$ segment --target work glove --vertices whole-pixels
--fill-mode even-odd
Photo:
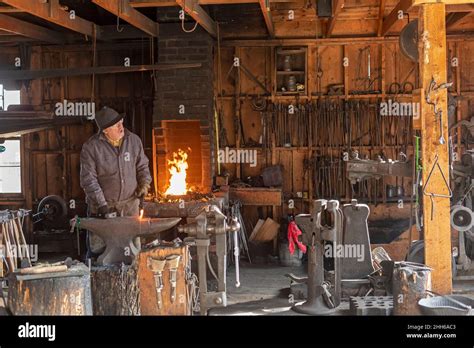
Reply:
[[[147,196],[148,192],[150,188],[150,185],[147,183],[143,183],[145,184],[139,184],[135,192],[136,197],[141,198]]]
[[[97,217],[99,218],[106,219],[109,212],[109,208],[107,204],[104,205],[98,208],[98,212]]]

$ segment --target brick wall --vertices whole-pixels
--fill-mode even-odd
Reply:
[[[199,25],[193,33],[185,33],[181,28],[181,24],[160,24],[160,33],[158,47],[158,63],[162,64],[185,63],[202,63],[202,68],[178,69],[157,72],[157,86],[155,94],[153,120],[156,148],[156,162],[158,187],[160,191],[167,187],[167,160],[172,154],[171,148],[165,138],[166,134],[163,130],[163,120],[196,120],[200,122],[202,176],[201,183],[194,183],[204,192],[210,191],[212,183],[213,164],[213,119],[214,115],[213,104],[213,40]],[[193,25],[185,22],[186,29],[190,29]],[[186,132],[183,131],[183,141],[186,142]],[[184,106],[184,113],[179,112],[183,110]]]

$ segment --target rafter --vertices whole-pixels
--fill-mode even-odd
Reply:
[[[165,7],[176,6],[176,1],[172,0],[130,0],[130,5],[133,7]],[[259,3],[260,0],[198,0],[198,5],[220,5],[233,4],[231,5],[240,4]],[[288,3],[293,2],[296,0],[268,0],[272,3]]]
[[[380,36],[384,36],[386,34],[399,18],[399,11],[402,11],[404,13],[408,11],[412,6],[413,2],[413,0],[400,0],[395,7],[385,19],[384,19]]]
[[[77,16],[73,19],[71,18],[69,13],[61,9],[57,0],[53,0],[49,2],[43,2],[28,0],[29,1],[21,0],[0,0],[4,3],[18,9],[33,15],[71,30],[85,35],[92,36],[94,35],[94,28],[95,24]],[[95,34],[99,37],[99,31]]]
[[[264,18],[269,35],[273,38],[275,35],[274,31],[274,27],[271,13],[270,8],[270,4],[269,0],[259,0],[259,4]]]
[[[146,7],[168,7],[177,6],[176,0],[130,0],[130,6],[139,8]]]
[[[8,32],[31,38],[51,43],[60,44],[65,42],[65,37],[58,33],[43,27],[29,23],[7,15],[0,14],[0,29]]]
[[[385,10],[386,0],[381,0],[380,2],[379,13],[379,17],[377,32],[377,36],[381,36],[382,34],[383,23]]]
[[[428,4],[443,3],[446,5],[455,5],[468,4],[472,4],[473,1],[471,0],[412,0],[412,6],[416,6],[424,4]]]
[[[441,2],[445,4],[447,12],[463,12],[474,11],[474,7],[472,0],[400,0],[395,7],[388,16],[384,19],[382,27],[381,36],[385,35],[395,23],[398,19],[398,15],[399,11],[407,12],[414,6],[418,6],[422,4],[437,3]]]
[[[466,4],[450,5],[446,5],[446,12],[467,12],[474,11],[474,4],[470,3],[472,4]]]
[[[327,27],[326,37],[330,37],[331,36],[334,29],[337,18],[340,13],[344,7],[344,0],[333,0],[333,15],[329,21]]]
[[[0,8],[0,13],[20,13],[24,11],[17,9],[13,7],[7,6],[3,6],[1,7]]]
[[[131,7],[128,0],[92,0],[92,2],[124,20],[137,28],[150,35],[154,37],[158,37],[158,24],[141,13],[137,10]]]
[[[448,29],[455,25],[455,24],[461,20],[465,17],[471,14],[473,12],[456,12],[454,13],[449,13],[446,17],[446,28]]]
[[[199,5],[197,0],[176,0],[176,3],[190,16],[197,22],[213,37],[217,37],[217,26],[213,19],[209,16],[205,10]]]

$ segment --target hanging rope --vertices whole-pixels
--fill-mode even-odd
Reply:
[[[93,26],[93,52],[92,63],[92,67],[96,67],[96,60],[97,40],[97,29],[95,23]],[[91,102],[94,102],[95,96],[95,73],[93,73],[92,76],[92,85],[91,98]]]
[[[120,15],[122,12],[122,7],[121,9],[122,1],[123,0],[118,0],[117,3],[117,21],[116,28],[117,32],[122,32],[124,29],[124,27],[120,28]]]
[[[197,27],[198,23],[197,20],[194,26],[191,30],[187,30],[184,25],[185,14],[186,10],[186,0],[184,0],[184,5],[182,9],[183,13],[182,15],[181,22],[182,30],[186,33],[191,33],[195,31]],[[191,11],[192,13],[194,10],[194,5],[195,3],[193,1],[193,5]]]

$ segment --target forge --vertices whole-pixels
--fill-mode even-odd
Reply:
[[[182,200],[177,202],[173,201],[149,202],[145,202],[144,207],[144,216],[149,217],[172,218],[172,217],[193,218],[197,216],[204,209],[212,205],[217,206],[222,211],[226,210],[226,199],[223,197],[215,197],[204,200],[185,199],[188,197],[183,196]]]
[[[227,203],[226,194],[212,193],[210,183],[203,179],[207,176],[206,168],[211,165],[210,160],[204,161],[207,156],[203,156],[202,148],[207,146],[201,137],[199,121],[191,120],[186,121],[170,120],[165,120],[161,122],[163,129],[164,156],[158,156],[155,168],[159,175],[155,189],[155,196],[144,203],[144,217],[179,217],[184,218],[188,217],[194,218],[211,205],[217,206],[221,211],[225,211]]]

